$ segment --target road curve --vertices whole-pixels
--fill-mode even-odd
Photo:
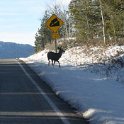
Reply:
[[[75,110],[62,100],[62,99],[58,98],[48,85],[39,78],[35,72],[30,69],[27,65],[18,60],[14,59],[0,59],[0,124],[89,124],[83,118],[76,114]]]

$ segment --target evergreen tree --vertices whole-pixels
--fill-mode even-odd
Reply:
[[[88,42],[93,39],[101,41],[103,41],[105,45],[107,40],[108,41],[119,43],[117,41],[124,38],[124,1],[122,0],[82,0],[72,0],[70,4],[70,11],[72,16],[75,23],[76,35],[77,33],[76,37],[78,40],[79,41],[85,43],[83,42]]]
[[[39,30],[38,28],[38,30],[35,37],[35,51],[38,52],[44,49],[46,44],[50,42],[51,42],[51,34],[50,30],[46,27],[46,21],[48,20],[49,16],[47,11],[46,10],[43,18],[41,21],[41,26]]]
[[[95,15],[92,10],[92,5],[91,7],[92,1],[90,0],[76,0],[78,1],[73,0],[70,4],[70,11],[73,17],[75,24],[76,33],[76,37],[79,42],[83,42],[84,43],[88,41],[93,38],[94,34],[94,26],[93,28],[96,19],[95,16]]]

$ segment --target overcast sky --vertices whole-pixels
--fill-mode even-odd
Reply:
[[[11,42],[13,42],[25,44],[29,44],[34,45],[35,38],[35,34],[40,26],[40,19],[42,19],[44,12],[48,7],[49,6],[54,3],[62,3],[65,7],[65,5],[67,6],[70,1],[71,0],[0,0],[0,41]]]

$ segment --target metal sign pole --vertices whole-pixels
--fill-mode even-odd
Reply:
[[[57,54],[57,41],[55,37],[55,51]]]

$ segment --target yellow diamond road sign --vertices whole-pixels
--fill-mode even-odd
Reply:
[[[46,25],[52,32],[57,32],[59,29],[64,23],[63,21],[54,14],[47,20]]]

